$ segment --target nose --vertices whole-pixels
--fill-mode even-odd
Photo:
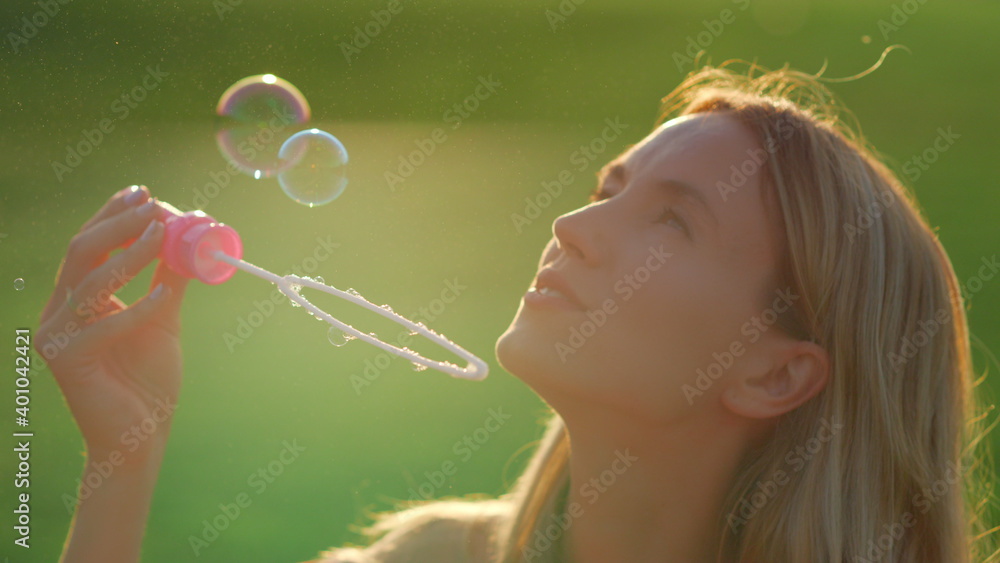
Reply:
[[[596,265],[599,260],[597,240],[600,236],[600,226],[593,216],[594,207],[587,206],[557,217],[552,224],[552,229],[555,241],[559,249],[569,256],[581,261],[588,266]]]

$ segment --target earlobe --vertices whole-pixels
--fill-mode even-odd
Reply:
[[[826,351],[813,342],[799,341],[784,356],[784,361],[763,373],[738,375],[724,391],[720,398],[725,407],[736,414],[750,418],[763,419],[776,417],[793,410],[819,393],[825,386],[828,378],[829,366]]]

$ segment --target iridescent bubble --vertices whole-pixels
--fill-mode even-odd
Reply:
[[[282,161],[278,180],[284,192],[297,202],[313,207],[331,202],[342,194],[347,185],[346,166],[348,159],[347,152],[342,143],[334,136],[318,129],[309,129],[295,134],[286,140],[279,151],[279,157]]]
[[[217,144],[224,158],[244,173],[256,178],[270,177],[279,174],[281,162],[278,155],[282,142],[296,126],[309,121],[311,114],[310,107],[304,96],[294,85],[272,74],[248,76],[233,84],[222,94],[215,111],[222,119],[216,133]]]
[[[23,279],[21,278],[16,278],[14,281],[14,285],[15,289],[19,291],[23,289],[25,284]]]

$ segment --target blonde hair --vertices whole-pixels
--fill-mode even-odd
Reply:
[[[772,280],[776,288],[788,287],[801,298],[781,328],[793,335],[819,343],[830,355],[832,373],[823,392],[779,420],[771,439],[745,457],[718,525],[724,534],[718,560],[774,563],[862,561],[975,563],[1000,560],[991,531],[982,516],[993,496],[982,438],[990,429],[977,399],[963,298],[949,259],[907,188],[847,121],[851,118],[817,78],[785,67],[771,72],[751,64],[745,73],[734,72],[732,62],[692,72],[676,90],[663,99],[661,119],[704,112],[727,112],[747,126],[767,153],[759,171],[762,191],[781,230],[782,261]],[[451,535],[454,541],[478,542],[484,549],[470,549],[452,559],[427,551],[434,561],[521,562],[532,548],[550,558],[552,549],[537,550],[542,530],[558,510],[558,497],[569,485],[569,439],[562,419],[554,413],[534,455],[511,491],[499,499],[433,502],[382,517],[369,531],[373,539],[389,532],[396,542],[406,536],[424,547],[429,538],[417,539],[434,522],[452,522],[464,532]],[[789,470],[787,454],[811,441],[833,423],[844,428],[795,470]],[[416,547],[394,550],[413,559],[385,557],[385,561],[421,560]],[[779,486],[770,486],[779,471],[787,479]]]

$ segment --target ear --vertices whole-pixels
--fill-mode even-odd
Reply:
[[[785,345],[777,360],[770,368],[760,372],[735,375],[730,384],[721,394],[721,402],[733,413],[750,418],[761,419],[773,418],[795,409],[819,393],[826,385],[829,375],[829,361],[827,352],[819,345],[809,341],[795,341]]]

